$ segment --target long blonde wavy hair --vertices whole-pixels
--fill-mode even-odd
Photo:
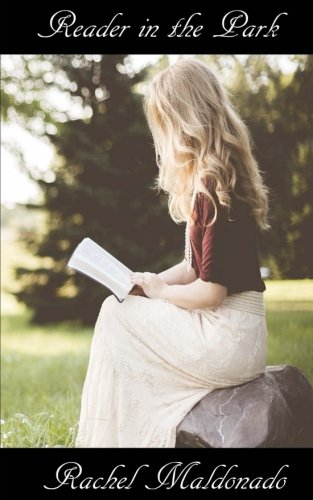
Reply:
[[[192,201],[194,192],[202,192],[212,201],[215,215],[212,222],[216,220],[217,208],[212,189],[207,189],[207,180],[213,189],[221,205],[231,208],[231,198],[232,194],[248,204],[259,228],[264,229],[268,227],[267,221],[268,203],[267,191],[252,153],[249,133],[245,125],[234,109],[225,90],[214,74],[204,63],[191,58],[177,61],[158,74],[153,80],[145,100],[145,111],[154,141],[159,172],[157,186],[169,194],[169,211],[172,218],[177,223],[187,221],[192,222]]]

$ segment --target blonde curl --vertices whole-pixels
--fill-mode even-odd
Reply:
[[[256,161],[252,153],[250,137],[247,128],[233,107],[225,90],[212,71],[203,63],[195,59],[184,59],[168,67],[154,78],[145,101],[145,112],[153,136],[159,171],[157,186],[169,194],[169,212],[174,222],[192,221],[192,212],[191,201],[194,190],[204,193],[212,202],[215,214],[212,224],[217,217],[216,195],[220,205],[230,208],[233,195],[247,203],[260,229],[267,229],[268,197],[267,189],[264,184]]]

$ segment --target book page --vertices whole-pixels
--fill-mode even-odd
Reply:
[[[83,273],[101,283],[117,295],[120,300],[123,300],[132,288],[133,286],[130,279],[131,270],[128,268],[100,246],[89,238],[85,238],[76,248],[71,257],[67,265]]]

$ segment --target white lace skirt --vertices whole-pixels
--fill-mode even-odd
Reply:
[[[129,295],[122,304],[112,295],[103,302],[95,327],[91,348],[89,364],[82,396],[81,411],[76,447],[174,447],[177,426],[189,410],[202,398],[214,389],[238,385],[260,376],[265,369],[267,332],[263,306],[263,294],[258,292],[243,292],[226,298],[221,307],[216,310],[185,310],[160,299],[151,299]]]

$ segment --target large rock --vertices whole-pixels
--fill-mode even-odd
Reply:
[[[313,447],[313,388],[301,372],[296,367],[280,365],[282,366],[268,366],[264,375],[255,380],[237,387],[215,390],[203,398],[185,417],[177,429],[176,447],[212,447],[216,448],[239,447]]]

